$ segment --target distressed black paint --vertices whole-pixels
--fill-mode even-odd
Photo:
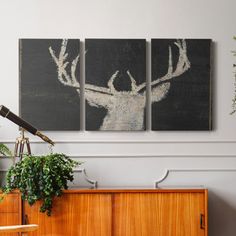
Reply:
[[[210,60],[211,40],[205,39],[186,39],[187,47],[187,52],[188,58],[191,64],[191,68],[180,76],[172,79],[170,82],[170,89],[166,97],[160,101],[152,104],[152,130],[209,130],[212,128],[211,121],[211,93],[210,70]],[[172,49],[173,59],[174,70],[175,69],[179,54],[178,48],[174,45],[175,39],[152,39],[152,81],[166,74],[168,67],[169,45]]]
[[[114,86],[117,91],[131,91],[131,82],[127,74],[128,69],[139,86],[142,83],[146,82],[146,41],[143,39],[85,39],[86,54],[85,57],[86,76],[85,83],[108,88],[107,84],[112,75],[119,69],[119,73],[117,77],[114,81]],[[107,110],[101,106],[99,108],[89,105],[86,100],[86,130],[99,130],[103,122],[104,117],[107,115]],[[143,126],[141,130],[145,130],[145,110],[144,112],[144,119]],[[130,107],[129,112],[132,113],[132,107]],[[127,101],[128,108],[130,105]]]
[[[21,39],[20,42],[20,114],[23,119],[25,119],[41,130],[80,130],[80,99],[78,94],[74,88],[65,86],[58,80],[57,67],[49,52],[49,47],[51,46],[57,56],[59,55],[62,39]],[[69,39],[67,47],[68,56],[67,60],[70,62],[78,55],[80,42],[78,39]],[[78,67],[76,76],[79,82],[79,69]],[[70,64],[66,67],[69,74],[70,72]]]

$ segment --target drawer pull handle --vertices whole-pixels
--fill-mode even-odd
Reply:
[[[204,214],[200,214],[200,227],[201,229],[205,229],[205,218]]]
[[[29,222],[28,215],[26,214],[24,215],[23,224],[29,224]]]

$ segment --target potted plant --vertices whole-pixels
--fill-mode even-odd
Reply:
[[[73,168],[79,164],[82,164],[73,160],[64,154],[55,153],[43,156],[25,155],[23,159],[12,166],[7,173],[6,180],[6,185],[4,188],[4,193],[9,193],[13,190],[18,189],[22,195],[22,199],[27,201],[32,206],[36,201],[41,200],[42,202],[40,209],[41,212],[45,212],[49,215],[51,215],[52,208],[53,204],[53,199],[61,195],[63,190],[68,188],[67,181],[73,181]]]

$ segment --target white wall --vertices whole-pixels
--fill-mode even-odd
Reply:
[[[235,26],[236,18],[236,0],[230,0],[219,1],[211,0],[92,0],[0,0],[0,26],[1,34],[0,43],[1,47],[0,60],[1,76],[0,103],[8,107],[13,111],[18,112],[18,38],[80,38],[83,42],[86,37],[91,38],[99,37],[110,38],[146,38],[149,43],[148,52],[150,56],[150,41],[151,37],[170,38],[210,38],[214,39],[213,61],[214,105],[213,118],[215,130],[208,132],[115,132],[50,132],[46,133],[58,143],[54,150],[66,153],[85,161],[85,166],[90,177],[98,180],[100,185],[113,186],[153,186],[155,181],[163,176],[166,169],[182,169],[182,171],[173,171],[162,185],[203,185],[209,189],[210,223],[210,236],[234,236],[236,232],[236,190],[235,186],[236,178],[236,134],[236,116],[229,115],[233,93],[232,65],[233,59],[230,51],[236,48],[236,43],[231,39],[236,32]],[[6,119],[0,119],[0,141],[12,145],[18,133],[17,127],[13,125]],[[37,138],[30,136],[34,153],[46,153],[48,149],[46,144],[40,142]]]

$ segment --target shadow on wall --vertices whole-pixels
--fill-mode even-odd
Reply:
[[[229,204],[226,200],[222,198],[211,190],[209,190],[209,236],[235,236],[236,234],[236,208]],[[223,209],[219,212],[216,211],[220,209]]]

